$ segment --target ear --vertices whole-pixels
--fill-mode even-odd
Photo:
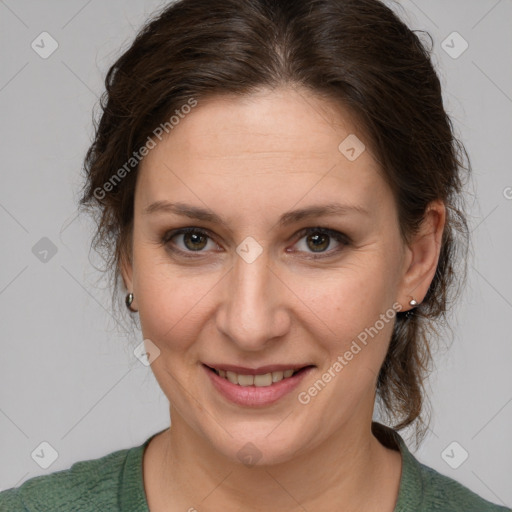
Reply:
[[[409,301],[414,298],[418,304],[422,302],[427,293],[436,271],[440,253],[443,233],[446,220],[446,209],[444,203],[439,199],[430,203],[425,214],[424,219],[418,232],[407,246],[405,250],[404,271],[399,289],[398,300],[404,306],[402,311],[410,310]]]

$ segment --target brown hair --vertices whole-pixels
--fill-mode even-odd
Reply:
[[[462,205],[463,170],[469,171],[470,167],[464,147],[454,136],[452,124],[443,107],[440,82],[430,60],[430,54],[418,37],[391,10],[378,0],[181,0],[167,6],[143,27],[130,47],[111,67],[106,77],[106,90],[101,100],[102,114],[96,129],[95,138],[85,157],[86,180],[80,205],[95,216],[98,227],[92,244],[104,257],[113,282],[114,298],[120,283],[120,262],[130,256],[134,194],[140,150],[155,134],[155,128],[165,123],[172,128],[169,118],[186,104],[219,94],[247,95],[256,90],[284,85],[299,86],[340,103],[354,112],[368,138],[368,143],[395,195],[402,238],[407,242],[417,232],[429,202],[442,199],[448,210],[437,270],[425,299],[412,314],[398,313],[388,353],[378,375],[377,394],[397,430],[416,422],[416,439],[424,436],[424,380],[431,366],[430,334],[436,334],[466,275],[465,254],[468,231]]]

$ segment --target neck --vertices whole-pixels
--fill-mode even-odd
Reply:
[[[239,510],[316,510],[335,511],[342,503],[344,511],[393,511],[398,493],[401,469],[401,458],[399,452],[384,447],[371,433],[371,421],[366,421],[367,429],[349,422],[320,444],[286,462],[273,465],[249,467],[226,458],[187,425],[178,414],[173,414],[173,427],[160,435],[159,448],[154,452],[159,459],[158,467],[146,481],[158,481],[158,492],[154,486],[152,495],[161,497],[149,503],[152,511],[185,510],[221,510],[228,512]]]

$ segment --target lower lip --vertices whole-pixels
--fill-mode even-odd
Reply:
[[[206,365],[202,365],[211,380],[214,386],[220,394],[230,401],[238,405],[253,407],[261,407],[271,405],[295,389],[306,375],[314,368],[308,367],[293,375],[269,386],[262,387],[250,386],[242,386],[232,383],[211,370]]]

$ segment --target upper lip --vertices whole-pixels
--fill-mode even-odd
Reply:
[[[305,367],[314,365],[308,364],[280,364],[266,365],[254,368],[242,367],[242,366],[226,364],[222,363],[203,363],[207,366],[214,369],[227,371],[231,371],[235,373],[249,375],[265,374],[277,371],[282,371],[290,369],[294,370],[298,370]]]

